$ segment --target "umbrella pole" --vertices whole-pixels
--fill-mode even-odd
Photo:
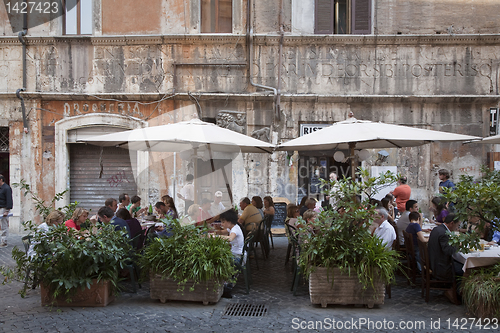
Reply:
[[[194,166],[193,164],[194,170],[193,169],[194,177],[193,181],[194,193],[194,204],[196,204],[198,203],[197,186],[196,188],[197,182],[197,166],[198,162],[197,153],[198,148],[194,148]],[[187,212],[187,209],[186,210]]]
[[[356,143],[349,143],[350,158],[351,170],[351,177],[354,182],[355,178],[356,170],[355,167],[355,155],[354,151],[355,149]]]

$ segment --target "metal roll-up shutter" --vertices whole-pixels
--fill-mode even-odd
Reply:
[[[114,147],[103,147],[101,152],[101,147],[89,145],[69,143],[70,157],[70,198],[71,202],[78,201],[78,206],[87,209],[92,209],[93,213],[103,206],[106,199],[111,198],[117,199],[121,193],[127,193],[131,197],[137,193],[137,187],[135,182],[133,170],[136,170],[136,152],[130,154],[128,150]]]

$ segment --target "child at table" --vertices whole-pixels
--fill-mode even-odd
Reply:
[[[406,232],[412,235],[413,242],[414,248],[415,258],[417,265],[418,270],[421,271],[421,266],[420,262],[418,242],[417,239],[420,239],[421,242],[425,242],[429,241],[424,237],[423,231],[429,232],[431,229],[426,229],[422,230],[419,223],[420,218],[420,214],[417,212],[411,212],[408,216],[410,223],[406,229]]]

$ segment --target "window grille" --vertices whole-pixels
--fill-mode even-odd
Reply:
[[[9,152],[9,128],[7,127],[0,127],[0,152]]]

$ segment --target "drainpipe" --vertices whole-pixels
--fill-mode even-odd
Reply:
[[[20,93],[26,90],[27,80],[26,57],[26,41],[24,37],[27,33],[27,13],[24,13],[23,18],[23,30],[18,34],[18,38],[22,45],[22,50],[23,84],[23,88],[17,89],[16,94],[17,98],[19,98],[21,102],[21,108],[22,114],[24,131],[27,135],[28,131],[28,121],[26,116],[26,112],[24,100]]]
[[[272,91],[274,95],[273,103],[275,108],[276,115],[280,116],[279,115],[279,111],[280,107],[279,102],[279,91],[275,88],[268,86],[263,85],[253,82],[253,30],[252,25],[251,14],[252,0],[248,0],[247,3],[248,4],[247,9],[247,39],[249,55],[248,54],[249,70],[249,81],[252,86],[263,89]]]

